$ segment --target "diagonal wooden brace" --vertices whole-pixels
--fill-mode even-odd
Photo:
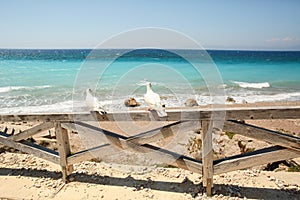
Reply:
[[[117,147],[121,150],[127,150],[140,153],[149,153],[159,159],[159,160],[171,165],[176,166],[180,168],[192,171],[201,174],[202,164],[201,162],[191,158],[183,156],[177,153],[173,152],[148,144],[142,144],[131,141],[132,137],[128,137],[99,128],[82,122],[75,122],[76,124],[93,130],[105,135],[108,140],[111,144],[107,144],[97,147],[95,147],[89,150],[85,150],[72,155],[68,157],[69,163],[73,163],[85,160],[94,157],[90,154],[96,153],[95,154],[99,153],[102,156],[109,155],[111,151],[109,149],[113,147]],[[150,139],[156,138],[151,135]],[[177,125],[180,123],[178,122],[173,123]]]
[[[40,132],[50,129],[54,127],[54,123],[52,122],[45,122],[41,124],[40,124],[29,129],[17,134],[10,136],[9,139],[16,141],[20,141],[28,138]]]
[[[273,144],[285,147],[289,149],[295,150],[300,152],[300,138],[293,136],[274,131],[259,127],[253,125],[247,124],[232,120],[228,121],[226,121],[222,130],[238,134],[255,139],[267,142]]]

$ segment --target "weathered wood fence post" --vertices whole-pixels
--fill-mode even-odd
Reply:
[[[201,120],[202,136],[202,151],[203,175],[203,184],[205,188],[206,186],[206,192],[208,196],[211,196],[212,194],[213,180],[213,156],[212,137],[212,130],[211,121],[207,120]]]
[[[67,176],[72,173],[73,169],[73,165],[68,165],[67,158],[71,153],[70,148],[68,133],[67,129],[62,128],[60,122],[56,122],[55,125],[55,132],[58,146],[58,150],[60,159],[60,163],[62,170],[62,178],[64,182],[67,182]]]

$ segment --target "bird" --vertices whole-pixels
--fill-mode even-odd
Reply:
[[[161,103],[160,96],[151,89],[151,84],[150,82],[146,84],[147,88],[147,91],[145,95],[144,93],[144,99],[147,104],[150,108],[151,109],[156,111],[159,117],[165,117],[167,116],[167,112],[166,114],[164,107]]]
[[[86,97],[85,102],[87,106],[89,109],[89,111],[94,111],[98,112],[102,115],[107,113],[104,109],[99,101],[96,97],[92,95],[92,91],[91,89],[87,89],[86,92]]]

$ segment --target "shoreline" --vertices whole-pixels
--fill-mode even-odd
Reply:
[[[70,113],[75,112],[73,113],[87,112],[85,107],[78,107],[80,111],[72,111],[73,108],[71,104],[66,107],[66,105],[62,106],[59,102],[54,104],[48,105],[34,106],[22,107],[4,108],[0,108],[0,115],[9,114],[32,114],[36,113],[41,114],[46,113],[44,114],[57,113]],[[196,106],[192,107],[180,106],[173,107],[175,106],[166,107],[166,110],[183,109],[192,109],[223,108],[235,108],[239,107],[243,108],[248,107],[266,107],[279,106],[277,107],[284,106],[300,106],[300,100],[296,100],[294,101],[267,101],[251,103],[239,103],[225,102],[225,104],[209,104]],[[116,109],[113,111],[108,110],[108,112],[118,112],[115,110],[119,110],[125,112],[129,110],[146,110],[147,106],[143,104],[137,107],[126,107],[122,101],[120,104],[110,105],[112,107],[116,106]],[[1,110],[10,110],[3,113]],[[44,108],[44,112],[40,109],[36,108]],[[12,109],[17,110],[17,112],[13,112]],[[49,109],[52,105],[54,107]],[[67,101],[70,103],[72,101]],[[25,110],[27,112],[22,112]],[[137,101],[140,103],[142,102]]]

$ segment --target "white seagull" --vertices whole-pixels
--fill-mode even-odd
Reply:
[[[89,111],[96,111],[100,113],[102,116],[102,114],[106,114],[106,111],[105,111],[100,103],[97,98],[92,95],[92,91],[91,89],[87,89],[86,92],[86,97],[85,102],[87,106],[89,109]]]
[[[145,95],[144,93],[144,99],[146,103],[147,103],[150,108],[156,111],[159,117],[166,117],[167,115],[167,114],[164,109],[162,104],[161,103],[160,96],[151,89],[151,83],[147,83],[147,91]]]

